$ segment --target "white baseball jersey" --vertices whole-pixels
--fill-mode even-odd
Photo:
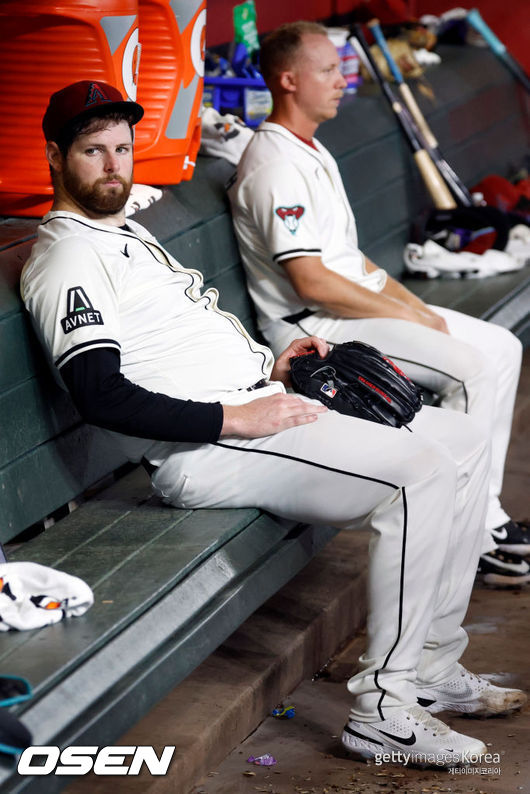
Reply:
[[[270,375],[274,358],[269,349],[254,342],[234,316],[219,309],[217,305],[218,293],[213,287],[201,293],[203,279],[198,271],[184,268],[160,246],[154,237],[136,222],[128,220],[129,231],[90,220],[76,214],[62,211],[47,214],[38,230],[38,238],[23,272],[21,282],[22,295],[55,372],[81,352],[103,347],[117,349],[121,355],[121,371],[130,381],[151,391],[178,398],[207,402],[222,401],[232,392],[249,386]]]
[[[235,229],[247,275],[249,290],[257,307],[259,325],[262,330],[267,323],[298,312],[306,308],[291,285],[281,263],[290,258],[305,256],[319,256],[326,267],[378,293],[386,283],[386,272],[381,269],[368,273],[365,267],[365,259],[358,247],[356,224],[347,198],[336,162],[329,152],[315,139],[316,150],[281,125],[264,121],[247,147],[238,167],[236,178],[229,190]]]

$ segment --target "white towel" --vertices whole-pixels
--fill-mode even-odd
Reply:
[[[490,249],[482,254],[475,254],[470,252],[462,251],[455,253],[449,251],[432,240],[428,239],[423,246],[418,244],[410,243],[405,246],[404,253],[404,262],[409,272],[422,275],[428,278],[444,277],[449,278],[484,278],[496,275],[500,273],[515,271],[523,268],[525,259],[518,259],[506,252]]]
[[[29,562],[9,562],[0,565],[0,631],[7,631],[11,629],[24,630],[38,628],[58,622],[64,618],[76,617],[85,613],[93,603],[94,599],[91,588],[79,578],[43,565]]]
[[[159,188],[141,184],[133,183],[130,194],[125,206],[125,212],[127,217],[142,209],[146,208],[160,199],[164,192]]]
[[[203,108],[202,115],[201,135],[200,154],[223,157],[236,166],[254,133],[240,118],[232,114],[221,115],[212,107]]]

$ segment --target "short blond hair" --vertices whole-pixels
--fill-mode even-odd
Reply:
[[[308,21],[296,21],[298,22],[285,23],[267,35],[261,44],[260,55],[260,70],[267,84],[280,73],[290,67],[302,43],[302,36],[307,34],[328,36],[326,28],[320,23]]]

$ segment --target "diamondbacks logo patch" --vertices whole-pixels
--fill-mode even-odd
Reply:
[[[67,316],[61,319],[61,325],[65,334],[83,326],[94,325],[103,325],[103,319],[101,313],[93,308],[93,306],[87,295],[82,287],[78,286],[69,289],[67,297]]]
[[[298,205],[297,206],[287,207],[279,207],[275,209],[275,213],[280,217],[291,234],[295,234],[299,225],[299,220],[305,212],[305,207]]]

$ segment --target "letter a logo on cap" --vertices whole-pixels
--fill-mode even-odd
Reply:
[[[89,86],[86,100],[85,105],[87,107],[93,105],[111,101],[103,92],[100,86],[96,83],[91,83]]]

